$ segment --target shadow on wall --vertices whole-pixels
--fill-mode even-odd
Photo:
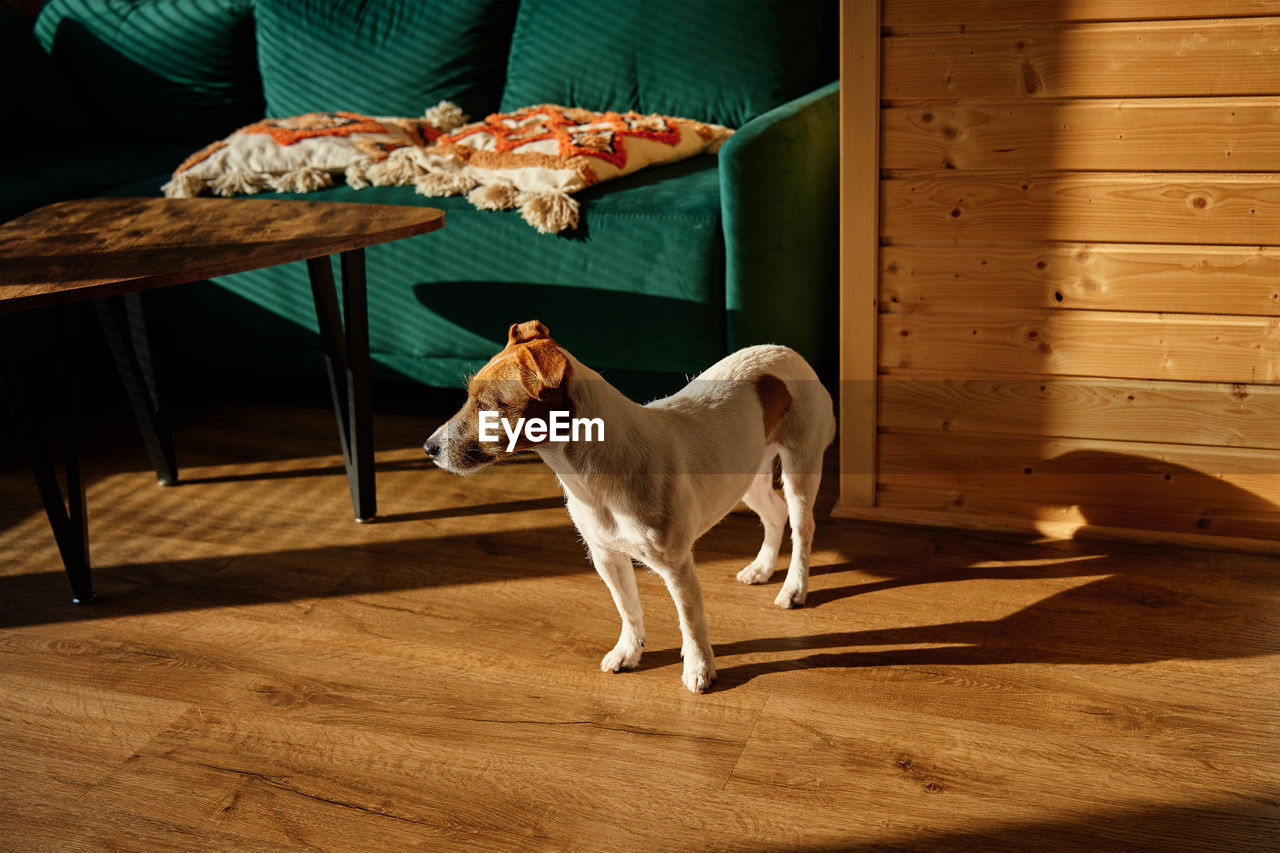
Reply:
[[[1134,514],[1156,518],[1168,516],[1158,527],[1183,532],[1267,540],[1280,538],[1275,521],[1279,506],[1249,490],[1192,468],[1151,457],[1080,449],[1049,459],[1041,469],[1046,476],[1063,476],[1106,483],[1105,489],[1091,488],[1090,493],[1104,491],[1112,496],[1108,506],[1090,506],[1079,509],[1084,525],[1106,527],[1145,527],[1153,525],[1132,523]],[[1280,477],[1280,453],[1242,451],[1220,474],[1270,492]]]

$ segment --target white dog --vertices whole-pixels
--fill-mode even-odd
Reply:
[[[428,438],[423,448],[441,469],[467,475],[512,451],[532,449],[555,471],[565,493],[568,510],[620,612],[623,627],[616,647],[601,660],[603,671],[632,670],[640,660],[646,631],[632,563],[633,558],[661,575],[675,601],[682,633],[683,684],[697,693],[709,687],[716,674],[692,552],[693,543],[743,500],[759,515],[764,527],[764,542],[755,560],[737,575],[744,584],[764,583],[774,571],[786,522],[790,519],[793,549],[787,576],[774,604],[786,608],[805,603],[816,500],[824,451],[834,438],[836,425],[831,398],[803,357],[783,346],[754,346],[725,357],[676,394],[642,406],[629,399],[555,343],[542,323],[531,321],[510,327],[507,346],[469,381],[467,405]],[[598,419],[603,425],[602,441],[540,439],[533,429],[521,433],[521,425],[547,419],[554,412],[567,412],[575,419]],[[780,459],[785,503],[773,488],[774,458]],[[506,433],[494,442],[491,422],[504,419]]]

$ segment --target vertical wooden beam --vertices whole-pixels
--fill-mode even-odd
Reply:
[[[834,513],[876,505],[876,410],[879,237],[880,0],[841,0],[840,107],[840,423],[840,494]]]

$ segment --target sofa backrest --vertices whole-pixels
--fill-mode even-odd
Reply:
[[[539,103],[669,114],[739,127],[752,118],[835,79],[836,4],[819,0],[614,0],[599,6],[588,6],[574,0],[520,0],[501,106],[504,111]]]
[[[48,0],[35,23],[35,35],[87,107],[93,133],[135,138],[197,143],[221,136],[262,116],[261,86],[253,42],[253,0]]]
[[[256,0],[258,50],[268,115],[278,117],[313,111],[346,109],[378,115],[418,115],[442,99],[451,99],[473,116],[480,117],[495,109],[501,93],[511,32],[517,7],[511,0]]]
[[[441,99],[452,99],[473,117],[540,103],[672,114],[739,127],[755,116],[835,79],[835,0],[612,0],[600,8],[559,0],[48,0],[35,25],[36,36],[88,110],[95,132],[134,138],[204,143],[261,117],[340,109],[387,115],[418,115]]]

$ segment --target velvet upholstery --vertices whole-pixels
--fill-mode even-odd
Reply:
[[[737,128],[759,114],[808,92],[832,78],[821,77],[828,6],[819,3],[773,0],[613,0],[594,15],[574,0],[522,0],[512,41],[501,110],[508,111],[531,104],[552,103],[602,110],[653,112],[702,120]]]
[[[99,134],[104,130],[121,138],[206,143],[262,116],[261,84],[253,42],[253,0],[48,0],[35,23],[35,34],[67,79],[74,81]]]
[[[257,0],[256,16],[259,56],[269,117],[280,117],[339,108],[374,115],[416,116],[446,97],[479,118],[494,109],[502,88],[512,24],[518,6],[505,0]]]

